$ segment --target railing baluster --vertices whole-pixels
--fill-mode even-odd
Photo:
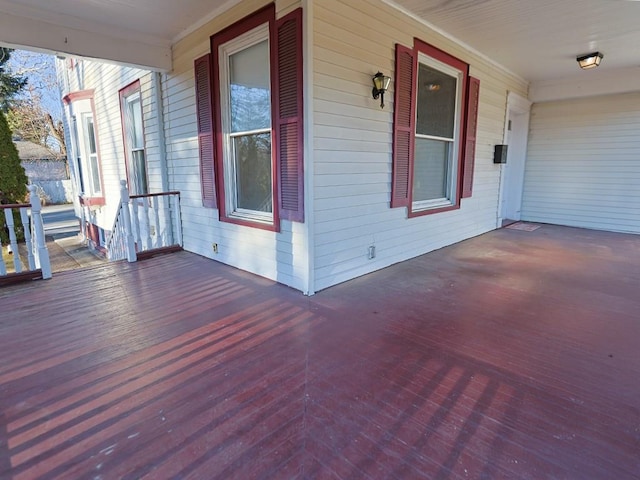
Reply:
[[[163,212],[164,228],[164,241],[163,239],[165,245],[174,245],[173,236],[173,219],[171,214],[172,210],[171,207],[172,199],[175,195],[166,195],[162,197]]]
[[[20,210],[21,219],[24,233],[26,249],[27,250],[29,270],[36,270],[33,249],[31,233],[31,227],[27,209],[26,207],[21,207]]]
[[[129,208],[130,199],[125,180],[121,180],[121,207],[120,209],[123,217],[123,232],[125,237],[124,242],[127,255],[126,256],[128,262],[133,262],[137,261],[137,257],[136,253],[135,244],[132,228],[132,223]],[[133,204],[135,204],[134,200]]]
[[[158,248],[162,246],[162,239],[160,221],[160,213],[159,208],[158,197],[152,197],[153,207],[153,214],[155,234],[155,238],[154,247]]]
[[[180,197],[179,193],[173,196],[174,200],[174,222],[175,230],[176,234],[175,243],[183,247],[183,241],[181,224],[180,207]]]
[[[145,234],[146,232],[145,245],[146,249],[152,249],[151,227],[149,215],[149,201],[148,197],[143,197],[142,199],[143,211],[142,222],[144,229]]]
[[[2,249],[4,248],[2,244],[2,242],[0,242],[0,276],[3,276],[7,274],[6,266],[4,260],[2,253]]]
[[[141,237],[139,216],[138,209],[138,203],[136,199],[133,199],[129,204],[131,208],[132,214],[132,219],[131,217],[133,231],[135,242],[137,247],[136,250],[141,251],[143,248]]]
[[[84,242],[88,240],[87,235],[87,221],[86,210],[88,210],[88,207],[85,207],[81,201],[80,213],[81,211],[80,223],[80,227],[81,241]]]
[[[12,208],[9,208],[4,211],[6,223],[9,233],[9,243],[11,250],[13,254],[13,260],[15,272],[18,273],[22,272],[22,267],[18,247]]]

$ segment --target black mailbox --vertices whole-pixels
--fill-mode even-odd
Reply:
[[[495,145],[494,152],[494,156],[493,163],[496,164],[506,164],[507,162],[507,155],[508,145]]]

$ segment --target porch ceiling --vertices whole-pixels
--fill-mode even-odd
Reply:
[[[577,55],[597,50],[605,54],[603,65],[592,76],[632,70],[640,73],[640,29],[636,28],[640,14],[640,0],[537,0],[384,0],[459,40],[527,80],[541,82],[580,74],[575,59]],[[57,0],[0,0],[0,43],[92,57],[163,70],[171,69],[171,46],[181,37],[240,0]]]
[[[0,43],[62,53],[66,53],[146,67],[157,70],[171,70],[171,45],[183,35],[214,17],[220,11],[229,8],[239,0],[126,0],[40,0],[0,0]]]
[[[539,82],[568,77],[580,73],[597,73],[593,72],[580,72],[576,60],[578,55],[599,51],[604,54],[603,62],[597,70],[598,75],[616,70],[627,70],[634,67],[640,75],[640,30],[637,23],[640,18],[640,1],[626,0],[539,0],[387,0],[389,4],[394,4],[447,33],[531,82]]]

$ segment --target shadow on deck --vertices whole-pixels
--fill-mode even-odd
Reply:
[[[640,334],[640,237],[544,225],[534,232],[499,230],[328,289],[310,298],[277,284],[183,251],[132,264],[121,262],[57,275],[49,281],[0,289],[0,416],[0,477],[16,479],[48,478],[357,479],[557,478],[570,479],[636,479],[640,468],[640,361],[637,345]]]

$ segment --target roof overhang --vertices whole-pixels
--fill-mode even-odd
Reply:
[[[0,45],[18,48],[99,60],[158,71],[170,71],[172,67],[172,45],[243,0],[102,0],[98,1],[70,0],[0,0]]]
[[[54,53],[60,55],[71,55],[81,57],[98,59],[160,71],[171,71],[171,47],[169,43],[164,44],[154,43],[132,38],[129,32],[125,33],[116,31],[108,33],[89,28],[72,28],[31,18],[3,13],[0,17],[0,28],[2,44],[16,48],[26,48]]]

